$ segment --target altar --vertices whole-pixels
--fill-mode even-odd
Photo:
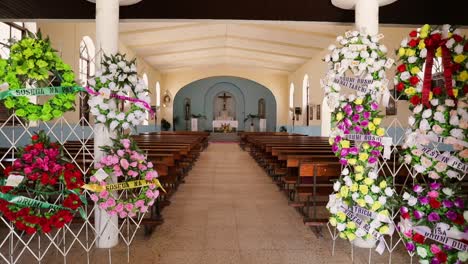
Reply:
[[[213,130],[214,133],[215,131],[216,130],[220,130],[223,126],[224,125],[229,125],[231,129],[235,129],[237,132],[238,128],[238,121],[236,120],[213,120],[212,124]]]

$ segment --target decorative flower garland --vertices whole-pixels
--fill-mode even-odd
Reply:
[[[147,162],[145,157],[137,146],[127,135],[114,141],[113,147],[104,147],[103,149],[107,154],[94,167],[99,170],[90,179],[91,184],[83,186],[84,188],[97,192],[91,195],[91,199],[102,209],[106,211],[111,215],[117,215],[121,218],[130,217],[134,217],[138,213],[147,213],[148,207],[152,206],[159,195],[158,187],[163,188],[157,179],[158,175],[151,162]],[[109,175],[116,176],[118,180],[116,183]]]
[[[75,99],[75,95],[77,91],[81,90],[74,82],[75,76],[69,65],[64,63],[60,57],[54,51],[48,38],[43,39],[40,31],[36,36],[32,35],[24,38],[11,46],[9,59],[0,59],[0,83],[6,83],[9,90],[0,93],[0,99],[4,99],[4,106],[9,109],[15,109],[16,116],[32,121],[48,121],[54,118],[60,117],[66,112],[74,109]],[[42,105],[31,103],[28,97],[37,95],[54,95]],[[61,87],[46,87],[50,82],[54,83],[58,82]]]
[[[406,204],[400,208],[401,221],[398,226],[404,240],[406,247],[409,252],[415,252],[418,256],[421,263],[466,263],[468,260],[468,251],[459,249],[463,247],[468,247],[468,212],[466,207],[462,198],[458,197],[459,189],[450,187],[444,187],[439,183],[433,182],[426,185],[414,185],[411,191],[404,193],[403,198]]]
[[[468,73],[466,64],[468,55],[468,43],[466,38],[461,36],[459,31],[448,25],[444,25],[441,29],[432,27],[428,25],[424,25],[419,31],[414,30],[410,32],[409,37],[403,40],[397,54],[401,63],[397,68],[397,72],[394,80],[397,92],[399,92],[402,98],[409,99],[413,106],[417,106],[423,101],[428,108],[430,106],[428,102],[430,96],[438,97],[447,95],[453,99],[460,97],[463,94],[467,93],[468,87],[467,83],[468,77]],[[431,94],[430,92],[433,60],[437,58],[442,58],[442,66],[444,66],[443,78],[448,85],[446,94],[441,87],[433,87]],[[419,75],[422,71],[426,72],[423,77]]]
[[[91,108],[90,112],[94,115],[97,123],[104,123],[112,130],[121,128],[126,129],[139,125],[147,118],[146,111],[153,113],[149,104],[150,100],[149,91],[142,80],[137,77],[135,60],[129,61],[125,60],[125,55],[117,54],[109,57],[105,55],[102,63],[103,69],[102,73],[97,71],[95,79],[88,80],[92,89],[88,89],[92,95],[88,103]],[[127,111],[121,111],[124,107],[125,100],[132,102]],[[133,97],[129,97],[130,93]]]
[[[340,178],[334,185],[334,194],[330,195],[330,200],[327,207],[332,215],[329,221],[331,225],[336,227],[341,238],[353,241],[358,238],[362,241],[369,241],[371,247],[375,246],[375,241],[383,241],[382,235],[393,233],[393,224],[389,217],[387,199],[394,195],[393,189],[389,187],[387,181],[379,178],[376,168],[377,162],[381,155],[383,139],[385,132],[383,128],[379,127],[382,119],[378,111],[380,96],[388,97],[387,82],[385,75],[385,69],[393,66],[393,60],[385,58],[386,47],[377,42],[382,36],[371,36],[354,31],[337,38],[342,47],[338,48],[333,45],[329,47],[331,54],[326,56],[325,60],[329,65],[329,71],[326,79],[322,83],[330,108],[334,110],[332,114],[332,120],[335,124],[330,137],[330,144],[334,153],[340,158],[340,163],[348,167],[344,169]],[[343,92],[342,87],[347,87],[358,92]],[[378,251],[382,253],[386,243],[380,243]],[[369,223],[372,228],[366,230],[365,223]],[[344,76],[348,72],[352,72],[351,76]],[[351,145],[351,140],[355,141],[355,146]],[[390,142],[384,142],[387,147]]]
[[[54,228],[60,229],[72,221],[74,213],[78,210],[82,213],[81,209],[82,203],[80,195],[80,189],[83,184],[83,176],[78,168],[73,164],[68,162],[61,157],[61,146],[55,143],[51,143],[45,133],[42,131],[32,136],[32,144],[26,146],[20,150],[21,158],[16,159],[12,166],[5,167],[4,174],[7,179],[2,179],[3,184],[0,188],[0,211],[3,216],[14,224],[18,230],[31,234],[38,232],[48,233]],[[57,200],[57,196],[62,196],[60,204],[54,204],[50,202]],[[21,196],[26,194],[32,194],[31,198]]]

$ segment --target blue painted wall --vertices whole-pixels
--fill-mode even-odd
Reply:
[[[176,125],[176,130],[186,130],[186,124],[184,118],[184,98],[191,98],[191,114],[202,114],[206,116],[208,120],[199,120],[199,130],[211,130],[213,118],[213,103],[216,95],[222,92],[228,92],[232,94],[236,102],[236,117],[239,122],[239,130],[244,130],[244,119],[249,113],[258,114],[258,102],[260,98],[264,98],[266,107],[267,131],[276,131],[276,101],[270,90],[262,85],[250,80],[242,78],[229,76],[221,76],[217,77],[211,77],[199,80],[191,83],[182,88],[176,95],[174,99],[173,110],[173,116],[178,117],[179,121]],[[255,120],[256,131],[258,131],[258,120]],[[250,123],[248,122],[245,124],[248,129]]]

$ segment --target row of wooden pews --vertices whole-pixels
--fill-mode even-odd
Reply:
[[[332,151],[327,138],[298,135],[289,135],[273,133],[258,134],[252,133],[244,136],[244,147],[258,163],[272,178],[279,187],[287,195],[290,205],[296,208],[303,215],[305,224],[311,226],[321,226],[328,222],[328,213],[325,209],[329,194],[333,193],[332,184],[340,176],[342,167],[338,159]],[[394,182],[397,187],[397,191],[401,191],[402,187],[407,179],[409,174],[406,166],[401,164],[399,154],[401,148],[395,147],[390,159],[383,163],[381,159],[378,165],[380,175],[389,176],[397,174]]]
[[[202,151],[208,146],[208,139],[209,133],[205,132],[155,132],[151,133],[144,133],[132,136],[139,148],[145,152],[147,159],[153,163],[159,175],[159,179],[167,193],[162,193],[156,202],[142,222],[145,228],[145,234],[148,235],[152,233],[154,227],[162,223],[163,219],[161,213],[164,207],[170,204],[170,198],[187,175]],[[94,162],[94,143],[92,139],[82,141],[69,141],[64,144],[64,156],[74,161],[85,173],[88,178],[90,176]],[[80,219],[76,218],[72,223],[80,223]],[[9,165],[4,162],[11,162],[12,159],[7,160],[3,160],[4,165]],[[4,155],[6,149],[4,149],[0,155]],[[92,204],[91,200],[87,201]],[[92,219],[88,221],[92,222]]]

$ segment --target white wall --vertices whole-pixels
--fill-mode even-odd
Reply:
[[[49,35],[53,46],[58,51],[62,58],[67,64],[71,65],[78,82],[79,64],[79,56],[80,42],[84,36],[89,36],[95,44],[95,23],[73,22],[38,22],[37,26],[41,31],[44,37]],[[161,74],[144,61],[143,59],[136,56],[134,52],[121,43],[119,45],[119,52],[127,54],[127,58],[130,59],[137,58],[137,68],[138,72],[142,77],[143,73],[147,74],[149,82],[149,88],[152,93],[152,105],[156,105],[154,101],[156,97],[155,90],[156,82],[159,81],[163,89]],[[77,98],[76,103],[77,110],[74,112],[69,112],[64,115],[67,120],[72,123],[76,123],[79,118],[79,102]],[[154,124],[154,119],[149,122]],[[100,48],[96,47],[96,53]]]

